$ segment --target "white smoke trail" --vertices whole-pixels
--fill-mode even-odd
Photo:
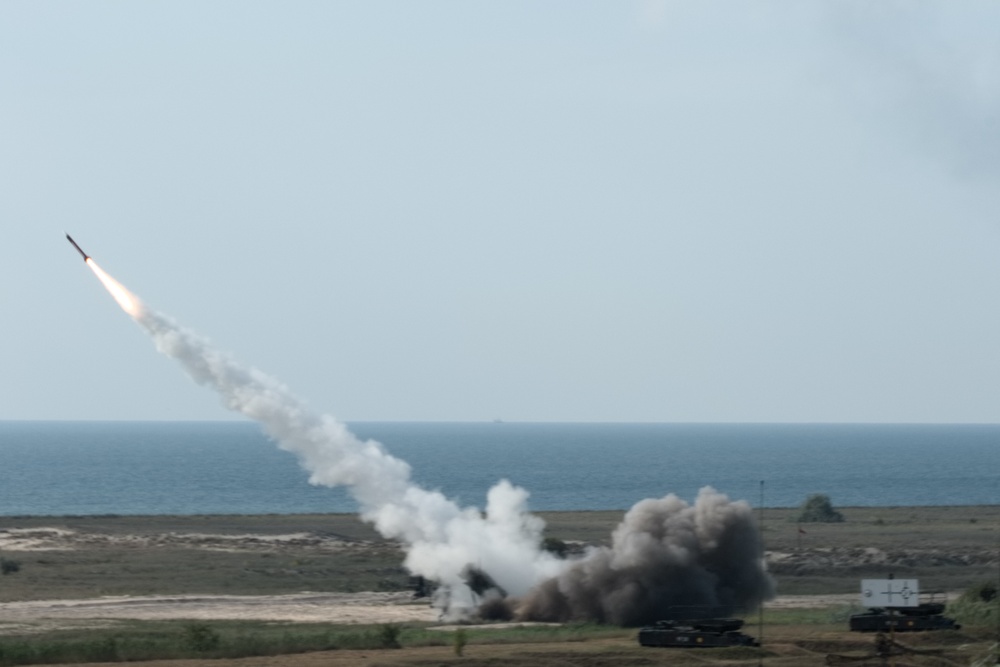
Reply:
[[[597,621],[636,625],[668,616],[680,605],[741,611],[774,594],[765,569],[749,507],[706,488],[692,507],[674,496],[638,502],[614,533],[612,548],[597,548],[574,560],[562,560],[541,548],[544,522],[527,512],[527,492],[503,479],[488,491],[485,514],[474,508],[461,508],[438,492],[423,489],[411,482],[409,464],[388,454],[379,442],[359,439],[333,417],[313,413],[281,383],[257,370],[241,365],[192,332],[152,310],[88,258],[87,263],[123,309],[151,336],[158,351],[178,361],[195,381],[216,391],[225,406],[258,422],[280,447],[296,455],[314,485],[345,486],[360,505],[361,515],[385,537],[403,542],[408,547],[404,565],[413,573],[442,584],[436,602],[451,619],[472,615],[481,601],[466,581],[471,567],[512,597],[504,601],[489,593],[482,612],[501,613],[525,619]]]
[[[359,504],[363,519],[373,524],[382,536],[404,542],[408,547],[404,565],[412,572],[442,584],[440,604],[451,617],[471,613],[478,601],[463,580],[462,571],[470,565],[487,572],[503,588],[515,594],[525,593],[540,581],[557,573],[564,563],[540,548],[544,521],[527,513],[527,492],[503,480],[488,492],[485,515],[476,508],[460,508],[439,492],[422,489],[411,481],[409,464],[388,454],[380,443],[373,440],[362,441],[333,417],[312,412],[280,382],[253,368],[245,367],[213,347],[208,341],[149,308],[89,259],[88,264],[126,312],[151,336],[158,351],[178,361],[195,381],[214,390],[227,408],[258,422],[280,447],[296,455],[314,485],[346,487]]]

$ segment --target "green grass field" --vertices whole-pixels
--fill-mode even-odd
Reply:
[[[745,630],[764,638],[763,646],[722,649],[671,649],[640,647],[634,629],[587,625],[495,629],[471,627],[445,632],[417,626],[349,626],[248,622],[123,622],[112,628],[62,631],[0,638],[0,666],[61,663],[94,664],[146,661],[161,667],[299,667],[353,665],[411,667],[454,664],[512,667],[608,667],[624,665],[769,665],[773,667],[810,667],[830,664],[828,656],[860,657],[873,652],[874,637],[846,632],[840,610],[772,611],[765,615],[762,636],[755,624]],[[898,635],[900,644],[920,652],[895,658],[896,667],[934,667],[993,664],[993,638],[987,629]],[[853,664],[883,664],[877,660]],[[461,656],[457,647],[461,635]]]

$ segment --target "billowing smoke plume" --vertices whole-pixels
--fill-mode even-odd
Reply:
[[[748,504],[732,501],[709,487],[702,488],[693,506],[674,495],[640,501],[627,514],[613,534],[612,546],[592,550],[586,557],[569,565],[563,572],[537,586],[523,598],[506,600],[511,618],[550,621],[588,620],[619,625],[639,625],[659,619],[725,616],[752,609],[773,594],[772,581],[761,566],[758,533]],[[500,605],[487,606],[495,612]]]
[[[360,505],[361,515],[384,536],[406,544],[405,566],[413,573],[441,584],[436,602],[451,618],[470,616],[486,600],[520,618],[577,619],[633,624],[673,615],[677,605],[711,605],[730,611],[746,608],[770,593],[770,584],[759,556],[757,537],[745,503],[734,503],[710,490],[703,491],[693,508],[673,496],[639,502],[616,531],[611,549],[595,549],[576,560],[563,560],[541,548],[544,521],[526,512],[528,493],[503,479],[488,491],[485,513],[476,508],[461,508],[438,492],[424,490],[411,482],[409,464],[388,454],[378,442],[360,440],[333,417],[313,413],[283,385],[259,371],[241,365],[213,348],[207,341],[153,311],[87,258],[87,262],[118,302],[151,337],[159,351],[177,360],[196,382],[216,391],[226,407],[258,422],[280,447],[295,454],[314,485],[345,486]]]

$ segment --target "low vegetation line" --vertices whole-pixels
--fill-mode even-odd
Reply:
[[[151,660],[236,658],[348,649],[368,650],[426,646],[453,646],[459,636],[461,644],[490,644],[581,641],[588,638],[629,636],[634,630],[590,624],[492,629],[477,629],[472,626],[462,626],[452,631],[431,630],[423,627],[392,624],[357,626],[311,624],[278,624],[262,622],[159,622],[132,622],[119,627],[26,633],[0,637],[0,666],[102,662],[130,662]]]

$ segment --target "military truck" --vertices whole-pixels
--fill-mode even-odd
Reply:
[[[849,620],[850,630],[860,632],[910,632],[951,629],[956,630],[962,627],[955,621],[942,615],[945,609],[945,604],[937,602],[926,602],[914,607],[874,607],[863,613],[852,615]]]
[[[707,647],[757,646],[760,644],[754,638],[739,632],[745,622],[741,619],[725,618],[712,619],[660,620],[653,625],[641,628],[638,634],[639,645],[654,647],[686,647],[690,648]]]

